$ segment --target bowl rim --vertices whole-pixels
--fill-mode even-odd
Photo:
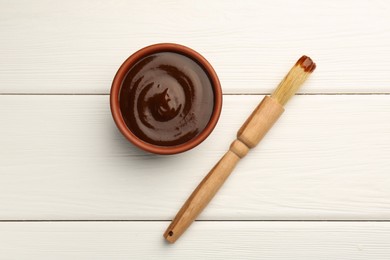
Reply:
[[[211,65],[202,55],[190,48],[179,44],[171,43],[159,43],[157,44],[149,45],[137,51],[125,60],[118,70],[113,80],[110,93],[110,105],[111,111],[114,121],[118,128],[125,138],[138,147],[145,151],[157,154],[165,155],[181,153],[195,147],[205,140],[211,133],[214,129],[219,119],[222,107],[222,91],[219,79],[216,73]],[[211,117],[208,123],[201,133],[189,141],[176,146],[160,146],[148,143],[142,140],[132,133],[125,123],[120,110],[119,100],[119,96],[122,83],[129,70],[141,59],[146,56],[160,52],[172,52],[184,55],[197,62],[205,71],[207,73],[213,89],[214,95],[214,105]]]

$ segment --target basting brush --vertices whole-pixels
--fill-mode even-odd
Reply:
[[[284,111],[283,107],[296,92],[317,66],[308,56],[302,56],[291,69],[271,95],[265,97],[238,131],[236,140],[233,141],[229,149],[216,165],[215,165],[190,196],[175,217],[164,234],[165,239],[170,243],[174,243],[184,232],[191,224],[211,200],[233,170],[239,160],[247,154],[249,150],[257,145],[277,120]]]

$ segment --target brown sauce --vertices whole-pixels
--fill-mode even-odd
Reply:
[[[316,64],[312,61],[310,57],[303,55],[296,63],[297,67],[299,65],[305,72],[309,72],[310,73],[314,71],[316,67]]]
[[[212,115],[214,103],[214,95],[211,83],[207,74],[197,62],[184,55],[171,52],[161,52],[144,57],[133,66],[125,77],[121,87],[119,100],[121,113],[128,128],[140,139],[148,143],[160,146],[176,146],[187,142],[199,134],[207,125]]]

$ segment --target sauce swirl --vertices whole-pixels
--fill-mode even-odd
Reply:
[[[128,128],[140,139],[148,143],[160,146],[176,146],[187,142],[197,136],[207,125],[212,115],[214,103],[214,94],[210,79],[205,71],[197,62],[182,54],[171,52],[160,52],[145,57],[140,60],[129,70],[122,83],[119,99],[121,113]]]

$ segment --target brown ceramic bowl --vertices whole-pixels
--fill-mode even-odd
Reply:
[[[111,87],[110,100],[111,111],[115,122],[121,133],[132,143],[143,150],[157,154],[177,154],[193,148],[206,139],[213,130],[219,118],[222,105],[222,93],[220,83],[216,73],[207,60],[197,52],[185,46],[169,43],[162,43],[146,47],[134,53],[122,64],[115,76]],[[181,136],[180,143],[164,139],[167,135],[176,136]],[[184,130],[201,122],[203,117],[203,126],[196,129],[189,129],[187,134],[183,134]],[[158,77],[163,74],[165,78],[154,80],[149,77]],[[149,65],[160,60],[162,64]],[[177,125],[169,126],[170,122],[176,122]],[[199,97],[194,97],[194,93],[201,93]],[[153,137],[147,136],[152,131]],[[190,106],[194,110],[187,111]],[[146,90],[153,94],[144,93]],[[198,91],[194,86],[202,89]],[[185,61],[190,64],[181,64]],[[176,78],[171,80],[171,76]],[[169,55],[173,56],[172,60]]]

